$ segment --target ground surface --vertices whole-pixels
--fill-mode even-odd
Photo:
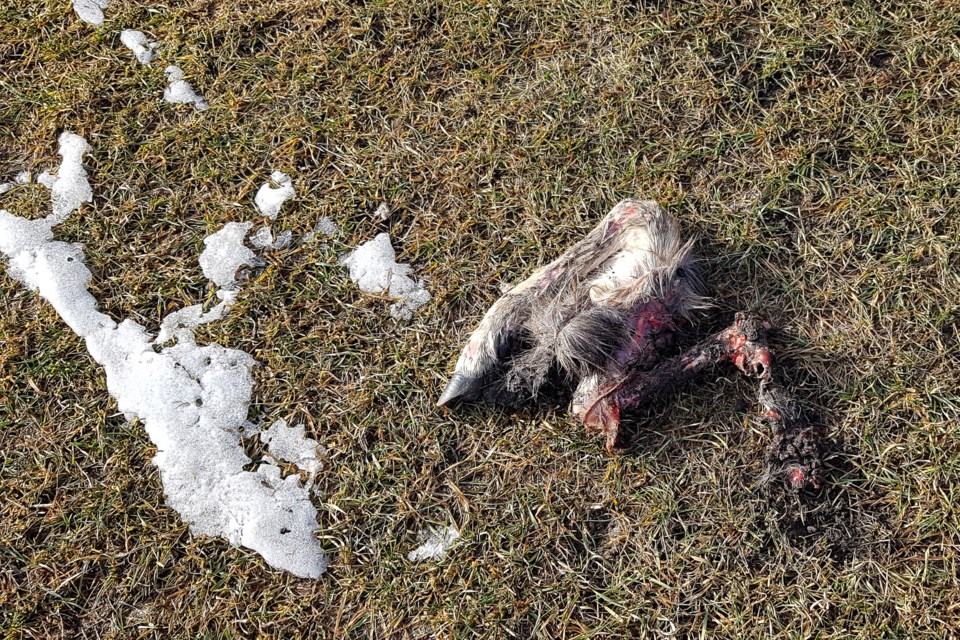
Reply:
[[[251,218],[254,191],[274,169],[290,172],[301,195],[279,218],[300,235],[326,214],[345,232],[333,246],[306,245],[276,252],[266,270],[247,286],[230,320],[202,331],[205,338],[247,350],[260,360],[254,415],[305,422],[330,453],[320,479],[320,532],[332,569],[315,583],[269,569],[256,554],[193,535],[164,502],[150,441],[139,424],[126,424],[106,392],[103,373],[52,310],[0,270],[0,622],[6,637],[146,637],[512,638],[727,637],[944,638],[960,621],[960,435],[957,431],[960,309],[960,14],[952,3],[609,3],[430,3],[253,2],[113,3],[100,30],[79,22],[65,0],[3,4],[0,17],[0,178],[56,165],[57,135],[67,128],[87,137],[95,151],[86,159],[95,196],[58,234],[84,244],[96,294],[113,317],[131,316],[154,330],[163,314],[207,294],[196,260],[203,237],[228,221]],[[698,384],[640,416],[633,455],[612,459],[557,407],[513,414],[483,407],[450,413],[433,408],[463,340],[500,288],[558,254],[620,199],[634,196],[658,199],[699,239],[718,306],[695,327],[703,335],[742,309],[765,315],[784,329],[775,342],[791,384],[829,427],[840,445],[832,477],[819,493],[788,499],[758,484],[769,435],[751,420],[756,388],[731,374]],[[435,295],[408,325],[384,316],[389,301],[357,292],[336,257],[384,229]],[[405,559],[423,525],[458,527],[462,539],[443,562],[414,564]],[[163,64],[178,63],[212,106],[204,113],[162,102]],[[118,40],[121,28],[142,29],[162,43],[159,62],[141,68]],[[21,215],[44,215],[50,198],[40,186],[3,195],[2,206]],[[397,212],[386,224],[373,215],[381,201]]]

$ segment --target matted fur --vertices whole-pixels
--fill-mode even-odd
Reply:
[[[659,301],[670,317],[687,318],[693,310],[707,306],[703,284],[696,270],[691,241],[683,242],[677,222],[654,202],[626,200],[615,206],[585,238],[509,291],[491,307],[470,338],[457,363],[454,375],[439,401],[441,405],[457,400],[515,398],[519,395],[535,396],[548,381],[555,379],[573,387],[583,377],[603,368],[608,361],[630,348],[637,316],[650,301]]]

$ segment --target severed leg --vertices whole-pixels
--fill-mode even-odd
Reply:
[[[796,489],[819,486],[826,443],[822,430],[807,423],[792,395],[775,380],[775,358],[767,345],[767,332],[771,326],[757,318],[738,313],[732,325],[702,342],[681,355],[664,361],[649,370],[631,370],[614,378],[595,376],[585,378],[577,388],[572,405],[572,411],[590,431],[597,431],[605,436],[607,451],[620,452],[626,448],[620,422],[621,413],[646,403],[658,395],[675,389],[701,373],[723,362],[731,362],[746,374],[761,379],[760,402],[764,409],[763,418],[773,430],[773,442],[767,457],[767,479],[783,478],[788,485]]]

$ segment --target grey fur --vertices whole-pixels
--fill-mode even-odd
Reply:
[[[510,290],[491,307],[461,353],[453,379],[437,403],[443,405],[455,400],[484,400],[506,402],[537,394],[551,379],[575,386],[579,380],[604,368],[607,362],[625,350],[630,351],[633,334],[630,325],[647,303],[659,300],[669,317],[688,318],[693,311],[708,306],[703,283],[696,268],[691,241],[682,242],[676,221],[654,202],[625,201],[617,205],[588,235],[556,259]]]

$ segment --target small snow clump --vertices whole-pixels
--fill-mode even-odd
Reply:
[[[409,553],[407,559],[413,562],[418,562],[426,560],[441,560],[445,557],[447,552],[459,537],[459,533],[453,527],[447,527],[443,529],[429,529],[421,531],[419,537],[425,540],[421,545]]]
[[[94,26],[102,26],[104,19],[103,10],[109,6],[109,0],[73,0],[73,8],[78,17],[83,21]]]
[[[174,65],[170,65],[164,70],[169,84],[164,91],[164,98],[168,103],[175,104],[193,104],[197,110],[204,110],[208,108],[209,104],[194,89],[191,84],[184,80],[184,72],[178,67]]]
[[[243,266],[258,266],[262,263],[253,252],[243,244],[244,239],[252,226],[251,222],[238,223],[230,221],[221,230],[207,237],[204,241],[205,248],[198,259],[204,275],[221,289],[229,291],[237,289],[238,285],[236,278],[237,270]]]
[[[271,219],[276,219],[282,204],[296,195],[290,177],[282,172],[276,171],[271,174],[271,181],[279,186],[275,189],[268,183],[264,183],[259,189],[255,197],[255,203],[259,211],[265,216]]]
[[[278,234],[272,245],[272,249],[277,250],[286,248],[292,244],[293,240],[293,234],[291,230],[284,230]]]
[[[249,236],[250,243],[255,247],[261,249],[270,247],[274,241],[273,235],[271,229],[268,227],[262,227]]]
[[[127,29],[121,32],[120,39],[123,44],[134,53],[138,61],[143,65],[147,65],[154,60],[157,54],[155,50],[158,45],[157,42],[148,40],[147,36],[140,31]]]
[[[322,217],[316,224],[313,229],[302,236],[302,242],[307,242],[312,241],[318,234],[324,238],[331,239],[337,237],[340,233],[335,223],[327,217]]]
[[[260,437],[271,455],[294,464],[302,470],[313,476],[321,469],[322,464],[318,457],[318,453],[325,453],[325,449],[315,440],[306,437],[303,425],[288,426],[287,421],[278,418],[268,429],[260,431]]]
[[[390,316],[404,320],[411,319],[414,311],[431,300],[431,294],[420,284],[408,276],[413,271],[410,265],[397,263],[389,235],[382,232],[372,240],[361,245],[342,261],[350,269],[350,277],[359,287],[363,291],[370,293],[386,293],[401,300],[390,306]]]

